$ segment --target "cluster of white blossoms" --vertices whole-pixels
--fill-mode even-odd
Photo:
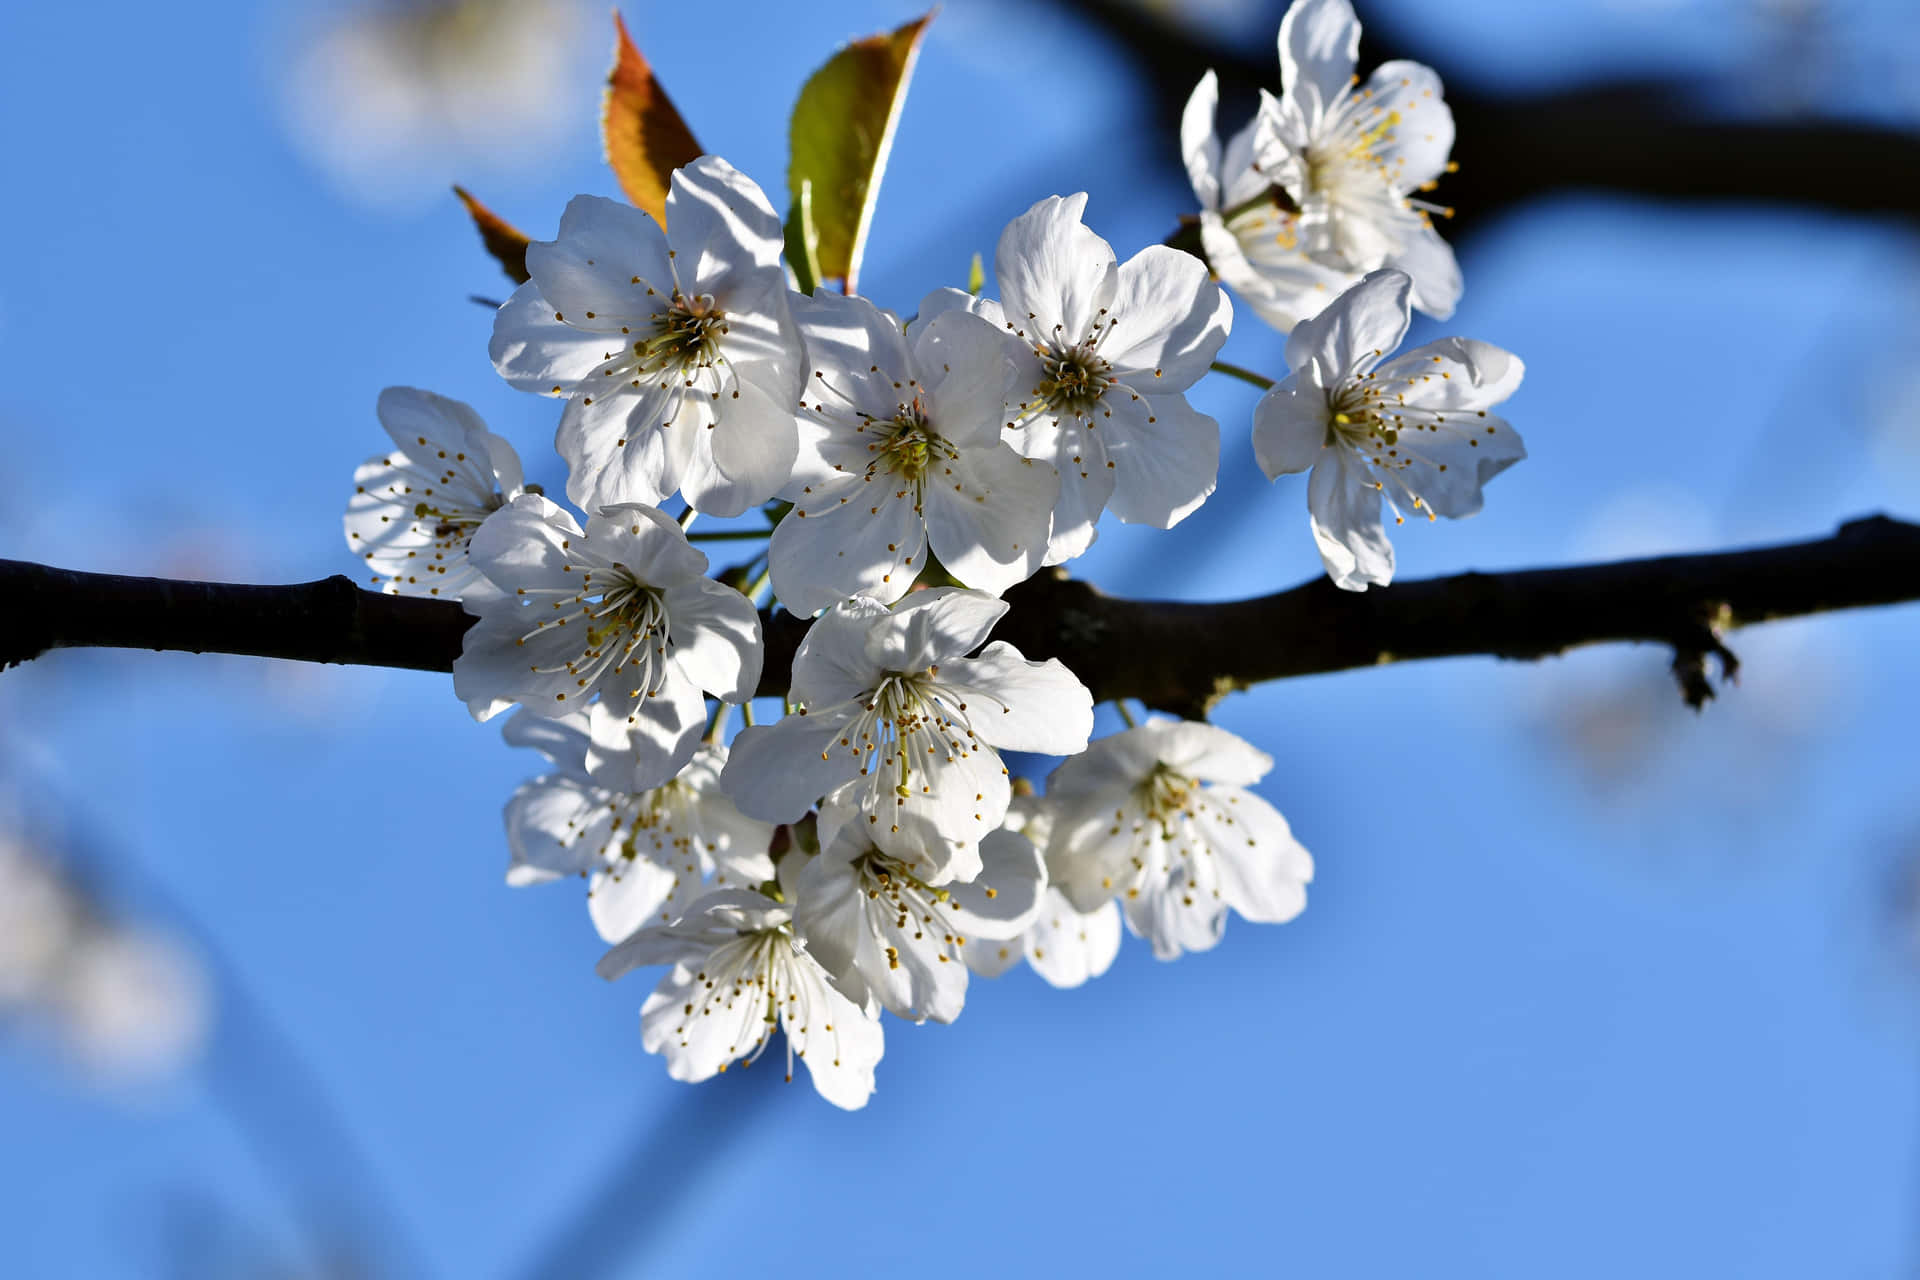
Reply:
[[[669,968],[642,1010],[643,1042],[679,1080],[700,1080],[761,1054],[777,1027],[824,1097],[845,1108],[865,1103],[883,1047],[882,1011],[914,1022],[958,1017],[973,973],[993,977],[1023,959],[1047,982],[1072,987],[1108,969],[1126,926],[1163,959],[1216,944],[1229,914],[1280,923],[1302,911],[1313,860],[1254,786],[1273,765],[1266,753],[1207,723],[1153,719],[1093,743],[1093,697],[1073,671],[991,639],[1009,588],[1088,549],[1102,516],[1171,529],[1216,489],[1220,428],[1186,399],[1216,360],[1233,320],[1223,281],[1283,331],[1290,370],[1253,411],[1253,449],[1268,477],[1307,470],[1312,532],[1332,580],[1355,591],[1392,579],[1381,503],[1431,516],[1471,514],[1488,479],[1524,455],[1516,433],[1486,411],[1518,386],[1521,362],[1486,343],[1450,338],[1392,358],[1416,308],[1444,317],[1460,294],[1457,268],[1414,193],[1447,168],[1452,126],[1431,71],[1401,62],[1354,82],[1358,26],[1345,0],[1300,0],[1281,26],[1282,93],[1224,147],[1213,131],[1214,77],[1197,88],[1182,127],[1207,261],[1162,244],[1122,260],[1085,222],[1086,195],[1047,196],[1007,225],[994,254],[998,298],[940,289],[906,319],[864,297],[793,289],[779,216],[756,183],[711,155],[673,173],[663,227],[633,207],[583,195],[568,205],[556,239],[528,247],[528,280],[497,313],[490,353],[509,384],[565,401],[556,437],[576,515],[524,482],[518,457],[465,406],[414,390],[385,392],[379,412],[399,451],[363,465],[347,517],[348,538],[384,591],[457,597],[474,619],[454,668],[455,690],[479,720],[519,704],[505,738],[543,753],[557,770],[522,787],[506,808],[511,884],[583,876],[608,978],[645,965]],[[750,705],[763,686],[762,596],[810,622],[789,672],[766,673],[785,715],[754,725]],[[698,516],[737,517],[757,507],[767,517],[758,553],[715,578],[688,531]],[[1009,775],[1002,750],[1064,757],[1040,790]]]

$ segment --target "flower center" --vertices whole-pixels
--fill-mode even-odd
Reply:
[[[1110,364],[1095,352],[1093,340],[1062,350],[1042,350],[1038,352],[1044,376],[1034,391],[1034,399],[1047,410],[1076,417],[1089,417],[1113,381]]]
[[[902,407],[892,420],[880,425],[885,436],[867,446],[874,457],[868,468],[869,475],[884,471],[918,486],[935,461],[951,461],[957,453],[932,427],[920,402],[916,402]]]
[[[1134,787],[1134,795],[1147,820],[1161,826],[1165,832],[1178,817],[1193,814],[1192,801],[1197,789],[1195,780],[1172,769],[1164,764],[1156,764],[1148,777]]]
[[[576,656],[567,659],[558,667],[536,667],[532,670],[550,673],[562,669],[577,678],[578,687],[584,691],[603,678],[633,673],[622,681],[634,697],[658,693],[666,677],[668,651],[671,644],[670,621],[661,592],[638,581],[621,566],[613,566],[608,584],[596,583],[593,569],[581,570],[581,590],[570,599],[554,603],[554,615],[544,618],[521,640],[523,644],[549,629],[584,620],[584,645]]]
[[[633,343],[633,350],[639,371],[644,374],[668,373],[713,365],[718,354],[719,340],[727,331],[726,313],[715,307],[711,294],[690,298],[676,291],[667,309],[652,318],[653,335]]]

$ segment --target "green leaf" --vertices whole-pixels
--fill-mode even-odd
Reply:
[[[665,227],[664,207],[672,172],[700,157],[704,153],[630,36],[617,10],[615,64],[609,73],[602,111],[602,136],[607,160],[629,200]]]
[[[980,295],[984,287],[985,280],[982,255],[977,251],[972,257],[968,275],[967,286],[968,293],[976,297]]]
[[[803,180],[799,192],[785,226],[785,257],[795,276],[797,291],[810,297],[821,279],[819,260],[819,234],[813,217],[811,180]]]
[[[855,41],[840,50],[804,84],[790,122],[789,194],[798,208],[809,184],[818,276],[843,278],[846,292],[854,293],[880,182],[925,28],[936,11],[892,31]]]

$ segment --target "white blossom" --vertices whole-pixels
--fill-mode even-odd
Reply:
[[[783,881],[791,881],[797,924],[811,952],[838,979],[843,990],[859,1001],[870,995],[895,1015],[915,1021],[951,1022],[960,1013],[967,991],[968,957],[983,945],[1019,937],[1038,911],[1046,877],[1040,856],[1026,836],[1002,828],[986,835],[980,843],[982,870],[973,880],[934,888],[920,879],[910,865],[876,848],[863,815],[830,807],[821,816],[822,852],[794,866],[801,855],[791,854],[782,862]]]
[[[1248,788],[1270,770],[1273,759],[1236,736],[1211,724],[1155,719],[1092,744],[1086,752],[1063,763],[1048,779],[1047,798],[1054,810],[1047,860],[1065,897],[1078,911],[1091,911],[1118,895],[1132,931],[1148,940],[1161,960],[1213,946],[1221,936],[1229,909],[1254,922],[1287,922],[1303,909],[1313,859],[1292,835],[1284,817]]]
[[[732,703],[746,701],[758,685],[763,653],[758,613],[744,595],[703,576],[708,564],[673,520],[649,506],[611,505],[581,528],[570,515],[542,496],[527,494],[490,517],[474,537],[469,554],[483,578],[462,602],[479,620],[467,630],[453,673],[455,691],[477,719],[486,720],[517,701],[539,715],[561,716],[589,703],[589,771],[612,785],[629,789],[666,783],[692,758],[707,719],[703,690]]]
[[[1461,276],[1452,251],[1434,228],[1430,215],[1443,210],[1416,197],[1448,170],[1455,127],[1435,72],[1411,60],[1383,63],[1363,85],[1355,75],[1361,27],[1349,0],[1295,0],[1283,19],[1278,41],[1283,91],[1277,98],[1263,91],[1254,144],[1254,164],[1287,195],[1299,216],[1295,226],[1302,249],[1317,262],[1357,274],[1388,265],[1406,272],[1414,280],[1414,305],[1439,319],[1450,317],[1461,291]]]
[[[788,610],[804,616],[858,593],[889,603],[905,595],[925,561],[928,545],[959,582],[996,594],[1034,573],[1046,551],[1050,515],[1059,487],[1051,467],[1024,458],[1002,440],[1002,410],[1012,369],[1000,333],[980,318],[958,311],[918,324],[909,339],[897,319],[863,298],[824,293],[794,302],[813,368],[804,393],[800,460],[783,494],[795,507],[774,532],[769,555],[774,590]]]
[[[464,403],[412,388],[388,387],[378,397],[377,414],[397,451],[370,459],[355,470],[355,490],[343,519],[348,546],[372,569],[371,583],[386,593],[460,598],[476,579],[467,555],[470,538],[487,516],[519,495],[525,488],[521,463],[511,444],[488,429],[477,413]]]
[[[793,1057],[805,1061],[817,1092],[845,1110],[862,1108],[874,1090],[874,1070],[883,1053],[884,1039],[877,1017],[844,993],[793,933],[792,908],[748,889],[716,890],[695,902],[678,922],[644,927],[607,953],[596,967],[601,976],[612,980],[637,967],[664,964],[674,966],[641,1007],[642,1041],[646,1050],[664,1055],[672,1078],[693,1083],[708,1079],[738,1060],[756,1061],[778,1024],[789,1044],[786,1077],[791,1082]]]
[[[1253,443],[1257,460],[1268,478],[1312,469],[1308,492],[1311,526],[1325,566],[1335,584],[1350,591],[1392,581],[1395,557],[1380,514],[1383,495],[1395,506],[1397,524],[1408,511],[1453,518],[1472,515],[1482,507],[1482,486],[1526,454],[1520,438],[1507,422],[1487,411],[1517,390],[1525,370],[1518,356],[1471,338],[1445,338],[1386,361],[1410,325],[1411,280],[1399,271],[1384,270],[1370,275],[1289,335],[1285,353],[1291,374],[1262,398],[1254,413]]]
[[[772,822],[792,821],[827,794],[860,812],[876,847],[907,864],[928,885],[971,880],[980,873],[979,841],[1001,825],[1009,799],[1009,778],[995,747],[1062,755],[1083,750],[1092,728],[1092,697],[1059,661],[1029,662],[1005,642],[992,642],[975,658],[968,658],[1008,609],[1004,602],[975,591],[941,588],[917,592],[893,611],[867,596],[844,601],[812,624],[794,659],[789,697],[798,710],[772,725],[747,728],[737,737],[721,782],[743,812]]]
[[[776,871],[769,852],[774,826],[742,815],[718,785],[727,750],[715,742],[702,745],[674,779],[654,787],[634,780],[644,775],[629,756],[627,782],[615,781],[612,767],[603,767],[604,781],[593,778],[586,769],[589,750],[588,717],[583,709],[555,719],[521,710],[508,721],[503,735],[509,744],[532,747],[547,756],[559,770],[520,786],[506,807],[505,820],[511,859],[507,882],[518,887],[575,875],[587,877],[589,914],[602,939],[617,943],[654,917],[667,922],[713,877],[715,887],[753,886],[771,879]]]
[[[1215,275],[1242,298],[1267,322],[1283,332],[1324,307],[1333,297],[1359,277],[1357,272],[1318,261],[1307,253],[1300,235],[1300,215],[1290,195],[1254,164],[1254,138],[1259,125],[1257,116],[1223,144],[1216,132],[1218,90],[1216,74],[1208,70],[1190,96],[1180,125],[1183,156],[1194,192],[1201,205],[1198,229],[1203,251]]]
[[[1061,480],[1046,563],[1062,563],[1091,545],[1101,512],[1110,507],[1121,521],[1168,529],[1199,507],[1216,485],[1219,450],[1217,422],[1191,408],[1183,393],[1207,372],[1231,327],[1231,305],[1198,258],[1163,245],[1149,246],[1122,265],[1110,245],[1081,222],[1087,196],[1046,197],[1006,226],[995,251],[998,303],[951,290],[938,291],[922,303],[921,318],[963,308],[991,320],[1010,336],[1017,371],[1007,409],[1008,438],[1023,455],[1052,463]]]
[[[798,448],[793,410],[800,393],[802,356],[787,300],[780,221],[758,186],[718,157],[706,156],[673,173],[665,208],[667,231],[632,206],[584,194],[569,202],[556,240],[528,246],[529,279],[497,314],[490,352],[497,370],[518,388],[567,398],[555,445],[570,467],[567,496],[587,511],[612,503],[660,503],[677,489],[699,511],[730,517],[771,496],[787,482]]]
[[[1080,912],[1059,889],[1049,883],[1027,928],[1017,939],[969,947],[965,954],[969,968],[983,977],[998,977],[1024,958],[1043,980],[1058,988],[1073,988],[1105,973],[1118,955],[1122,933],[1121,914],[1115,901],[1107,899],[1091,911]],[[1016,794],[1008,808],[1007,829],[1020,833],[1044,852],[1051,836],[1052,809],[1044,796]]]

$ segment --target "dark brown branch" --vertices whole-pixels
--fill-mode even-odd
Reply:
[[[1414,24],[1390,29],[1368,8],[1361,71],[1390,58],[1410,57],[1436,66],[1457,124],[1459,172],[1445,179],[1433,198],[1462,210],[1463,222],[1445,229],[1451,239],[1469,233],[1491,213],[1537,196],[1567,190],[1608,190],[1666,199],[1764,201],[1915,219],[1920,216],[1920,134],[1851,121],[1716,118],[1698,105],[1693,86],[1666,78],[1615,79],[1541,93],[1503,93],[1475,82],[1415,46]],[[1134,63],[1170,141],[1159,151],[1170,175],[1185,183],[1174,138],[1186,99],[1205,70],[1215,69],[1222,85],[1222,128],[1235,129],[1250,114],[1258,89],[1278,92],[1278,64],[1273,40],[1230,44],[1208,39],[1167,11],[1109,0],[1056,0],[1110,37]],[[1274,30],[1285,5],[1274,5]]]
[[[1920,600],[1920,526],[1877,516],[1844,524],[1833,537],[1756,549],[1411,581],[1362,593],[1342,592],[1323,577],[1275,595],[1236,602],[1193,604],[1118,599],[1054,570],[1006,593],[1012,610],[995,633],[1032,658],[1059,657],[1103,700],[1127,696],[1180,715],[1200,716],[1220,695],[1262,681],[1417,659],[1473,655],[1535,660],[1592,642],[1643,642],[1668,646],[1684,693],[1696,707],[1711,695],[1707,658],[1729,677],[1738,664],[1720,639],[1731,628],[1778,618]],[[9,622],[0,625],[0,661],[10,665],[62,646],[168,649],[450,671],[470,619],[457,603],[373,594],[340,577],[294,586],[239,586],[89,574],[0,560],[0,597],[10,601]],[[767,644],[763,696],[784,693],[791,659],[809,624],[784,613],[763,614]]]

